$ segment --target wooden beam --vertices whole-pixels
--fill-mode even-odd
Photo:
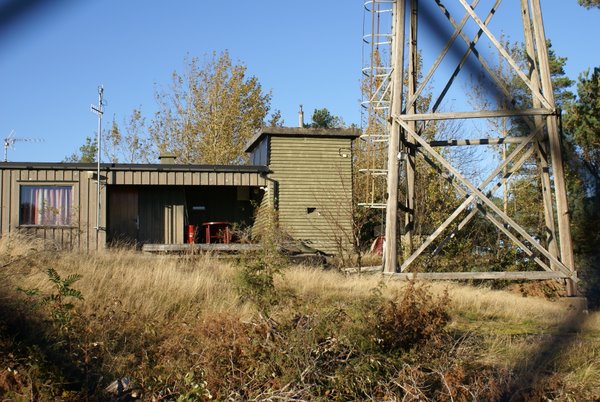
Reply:
[[[503,137],[499,138],[494,138],[472,139],[450,139],[429,141],[429,145],[433,147],[465,146],[476,145],[490,145],[513,144],[519,144],[527,141],[527,137]]]
[[[423,272],[413,273],[409,272],[395,273],[383,273],[391,279],[406,280],[417,280],[421,279],[434,280],[542,280],[568,278],[574,279],[565,273],[550,271],[528,271],[508,272],[505,271],[501,272]]]
[[[490,110],[467,112],[455,112],[433,113],[427,113],[407,115],[395,115],[404,121],[430,121],[441,120],[464,119],[494,118],[507,117],[532,116],[546,116],[554,114],[554,110],[551,110],[542,108],[540,109],[508,110]]]
[[[415,140],[404,135],[400,138],[403,140],[403,147],[406,157],[404,162],[404,166],[406,175],[406,186],[404,220],[404,234],[402,238],[402,251],[403,259],[409,257],[413,251],[413,240],[412,236],[415,220],[416,200],[415,193],[416,163]],[[418,0],[410,0],[410,8],[408,48],[408,68],[407,97],[414,97],[416,91],[419,57],[417,46],[418,18]],[[416,102],[414,102],[406,108],[406,115],[412,115],[417,113]],[[408,126],[414,131],[416,131],[416,121],[411,121]]]
[[[397,267],[397,232],[398,190],[398,158],[399,148],[400,126],[396,120],[392,119],[390,123],[390,138],[388,146],[388,159],[387,163],[388,173],[387,181],[386,220],[385,234],[386,238],[383,258],[386,272],[395,272]],[[390,115],[401,113],[402,107],[404,65],[404,50],[405,0],[396,0],[393,6],[393,26],[394,32],[392,50],[392,61],[393,65]]]
[[[570,229],[570,222],[564,169],[561,148],[561,141],[556,116],[547,116],[547,122],[551,160],[554,177],[554,181],[559,237],[561,260],[561,264],[563,264],[574,274],[575,268],[572,241]],[[546,39],[539,0],[531,0],[531,12],[533,19],[533,25],[536,42],[542,87],[543,92],[551,107],[555,107],[555,102],[552,84],[546,43]],[[567,288],[568,295],[572,296],[577,293],[573,281],[569,282]]]
[[[407,133],[415,139],[431,155],[445,168],[457,178],[464,185],[471,191],[471,197],[476,197],[485,204],[508,224],[533,246],[543,255],[547,258],[556,263],[559,269],[564,272],[570,271],[564,264],[553,256],[524,230],[517,222],[504,213],[475,186],[451,165],[447,160],[428,145],[426,141],[413,131],[409,127],[406,123],[400,119],[396,118]]]
[[[536,92],[530,80],[520,68],[516,62],[508,53],[487,27],[476,14],[473,9],[471,9],[465,0],[459,0],[465,10],[469,13],[471,17],[484,33],[501,54],[511,66],[515,72],[531,90],[535,97],[537,97],[544,106],[549,109],[553,109],[553,105],[539,92]]]
[[[260,250],[262,246],[259,244],[252,244],[230,243],[229,244],[215,243],[208,244],[202,243],[198,243],[194,244],[145,244],[141,247],[143,252],[166,252],[164,253],[199,251],[226,251],[235,252]]]
[[[552,188],[549,166],[545,144],[548,141],[538,141],[535,146],[538,159],[538,169],[540,176],[540,181],[542,192],[542,197],[546,230],[545,237],[547,248],[552,255],[558,258],[559,254],[556,238],[556,229],[553,209]],[[532,24],[528,0],[520,0],[521,8],[521,12],[525,41],[525,47],[530,67],[530,75],[532,84],[536,92],[540,92],[540,77],[538,64],[536,60],[535,47],[535,40],[532,29]],[[534,116],[533,124],[537,127],[542,126],[544,123],[541,116]],[[540,100],[533,96],[532,103],[533,107],[537,108],[541,107]],[[553,263],[551,265],[552,269],[557,270]]]

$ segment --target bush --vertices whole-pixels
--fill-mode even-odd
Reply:
[[[438,345],[445,337],[444,329],[450,318],[447,310],[449,301],[449,297],[447,291],[439,298],[434,297],[426,285],[417,285],[413,282],[409,282],[402,295],[395,300],[383,301],[377,312],[377,320],[375,328],[377,342],[383,351],[396,353],[408,351],[414,348],[432,342]]]

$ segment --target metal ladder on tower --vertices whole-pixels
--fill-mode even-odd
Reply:
[[[382,27],[390,27],[394,0],[365,0],[363,15],[363,50],[361,118],[363,133],[360,138],[359,150],[361,179],[359,199],[359,206],[368,208],[385,209],[385,189],[387,177],[387,149],[389,138],[390,96],[391,82],[391,54],[392,32],[382,31]]]

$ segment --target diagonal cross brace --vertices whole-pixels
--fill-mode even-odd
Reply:
[[[444,245],[448,241],[452,238],[470,222],[476,215],[477,211],[474,209],[459,223],[455,230],[446,237],[436,248],[433,252],[434,255],[440,252]],[[507,174],[502,177],[504,179],[509,177],[515,172],[520,169],[523,164],[531,157],[534,151],[534,148],[529,148],[516,163],[513,164]],[[502,181],[498,181],[495,185],[489,192],[489,194],[494,194],[502,185]]]
[[[522,249],[529,257],[533,257],[534,261],[546,271],[552,271],[550,267],[546,264],[538,257],[497,219],[492,215],[487,213],[483,206],[477,203],[475,208],[463,220],[457,229],[458,231],[475,216],[479,212]],[[468,193],[453,180],[453,177],[443,172],[442,169],[423,152],[418,152],[428,164],[438,173],[442,175],[457,191],[462,196],[468,197]],[[519,167],[513,166],[510,172],[502,178],[508,178],[524,163],[526,159],[530,157],[533,152],[533,148],[530,148],[517,164]],[[501,182],[498,182],[488,194],[491,195],[500,187]],[[437,254],[441,249],[440,245],[434,250],[433,255]],[[448,237],[442,242],[443,243],[447,242]]]
[[[473,53],[482,66],[508,99],[510,99],[512,104],[512,97],[505,85],[487,63],[481,56],[475,47],[477,43],[483,34],[483,31],[480,29],[475,36],[472,41],[461,31],[460,36],[468,47],[441,93],[436,100],[432,109],[433,111],[437,110],[452,84],[467,60],[470,54]],[[446,10],[440,0],[435,0],[443,14],[449,21],[456,30],[458,26],[453,18]],[[496,0],[496,1],[484,22],[486,25],[490,23],[493,16],[500,5],[501,0]]]
[[[524,238],[542,254],[552,262],[556,264],[561,271],[566,274],[570,274],[570,271],[563,263],[553,256],[524,230],[520,225],[502,211],[475,186],[459,172],[442,156],[438,153],[422,138],[400,117],[394,116],[395,121],[425,150],[435,159],[451,173],[465,186],[471,191],[471,195],[463,204],[468,204],[477,198],[485,204]],[[535,131],[530,137],[534,136],[539,132]],[[406,263],[401,266],[404,268]],[[462,209],[467,208],[465,205]]]
[[[447,218],[438,228],[435,232],[429,235],[425,242],[406,260],[404,262],[401,268],[401,271],[410,265],[454,220],[471,202],[475,200],[475,195],[470,195],[456,210],[456,211]],[[529,135],[524,142],[518,145],[511,153],[483,182],[481,186],[485,188],[526,146],[530,142],[542,131],[542,126]],[[521,158],[522,162],[526,159]]]
[[[508,53],[478,16],[472,8],[467,4],[465,0],[459,0],[465,10],[469,13],[471,17],[490,40],[501,54],[513,68],[514,70],[529,88],[534,96],[537,97],[544,106],[549,109],[554,109],[547,100],[534,86],[531,81],[519,67],[513,58]]]
[[[441,51],[433,64],[415,92],[408,100],[404,110],[409,110],[410,108],[424,89],[446,55],[466,23],[468,21],[469,17],[468,13],[465,13],[457,28],[456,26],[453,34],[446,44],[442,51]],[[480,0],[474,0],[471,6],[476,7]],[[497,0],[498,2],[502,0]]]

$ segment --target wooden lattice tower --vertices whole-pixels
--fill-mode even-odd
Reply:
[[[512,0],[502,6],[517,8],[520,15],[528,68],[523,69],[493,32],[491,23],[502,1],[449,0],[447,5],[441,0],[394,0],[393,4],[389,112],[389,139],[387,146],[386,244],[384,254],[384,272],[395,276],[412,276],[411,265],[420,255],[435,247],[434,253],[476,216],[483,216],[504,236],[539,266],[538,271],[493,272],[483,269],[476,272],[418,272],[420,278],[459,279],[565,279],[568,294],[574,296],[576,280],[559,129],[559,112],[556,107],[552,85],[547,46],[539,0]],[[536,238],[510,216],[491,196],[532,157],[537,161],[545,226],[545,239]],[[450,215],[425,238],[414,239],[413,232],[416,190],[420,183],[415,178],[416,161],[421,159],[428,163],[440,177],[453,186],[463,201]],[[474,61],[495,85],[494,89],[504,98],[485,110],[462,106],[462,110],[443,110],[444,100],[458,75]],[[429,125],[447,121],[475,121],[494,118],[519,119],[527,129],[525,135],[478,138],[426,139],[422,134]],[[502,161],[479,183],[468,177],[447,158],[444,149],[451,146],[478,146],[492,144],[511,144]],[[433,14],[443,17],[444,23],[450,24],[452,34],[443,38],[444,46],[434,59],[421,58],[418,40],[423,19]],[[485,39],[489,47],[499,54],[514,75],[519,77],[531,98],[526,107],[508,106],[516,104],[506,84],[491,65],[484,52],[478,49],[479,39]],[[442,79],[438,77],[438,67],[452,51],[456,57],[455,41],[462,45],[454,73]],[[436,85],[447,82],[439,91],[434,90],[432,104],[426,112],[418,110],[417,103],[425,88],[431,84],[433,77],[437,77]],[[402,253],[397,249],[400,224],[402,229]],[[468,37],[467,24],[477,29]],[[487,6],[485,15],[478,14]],[[460,10],[459,20],[453,17]],[[431,29],[432,22],[422,29]],[[428,16],[419,16],[427,10]],[[399,187],[403,189],[399,198]]]

